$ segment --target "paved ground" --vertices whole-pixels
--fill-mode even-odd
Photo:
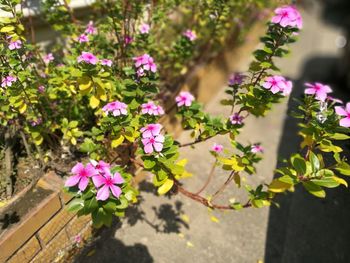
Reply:
[[[147,185],[144,185],[142,195],[143,201],[139,210],[132,211],[132,216],[122,223],[116,223],[112,229],[104,232],[100,240],[95,243],[95,252],[92,256],[79,258],[77,262],[160,262],[194,262],[198,263],[215,262],[256,262],[260,260],[267,262],[349,262],[348,242],[344,242],[349,235],[349,227],[344,226],[348,224],[350,197],[346,191],[330,192],[330,198],[325,201],[318,200],[299,191],[294,195],[281,199],[282,208],[248,209],[240,212],[214,213],[220,222],[216,223],[210,220],[212,214],[204,207],[181,196],[171,198],[155,196]],[[292,56],[278,63],[285,75],[294,80],[299,87],[292,93],[297,96],[300,92],[302,80],[326,79],[328,68],[335,68],[340,51],[336,46],[336,39],[339,39],[340,31],[323,23],[318,10],[309,5],[303,13],[305,27],[300,36],[300,41],[292,47]],[[289,119],[285,119],[288,101],[276,106],[268,117],[263,119],[249,119],[240,140],[244,143],[261,142],[266,149],[265,156],[258,168],[259,173],[248,180],[255,184],[271,180],[278,154],[286,156],[297,147],[298,139],[295,135],[295,124]],[[183,149],[182,155],[191,160],[189,168],[197,176],[187,180],[185,184],[188,189],[195,190],[200,188],[213,161],[207,151],[214,141],[209,141],[193,149]],[[227,116],[227,109],[216,105],[225,94],[221,91],[206,107],[209,113]],[[238,200],[246,200],[245,195],[232,186],[223,198],[234,197]],[[208,189],[207,194],[212,193],[218,185],[225,180],[224,173],[217,173],[213,187]],[[229,148],[229,142],[225,137],[215,138],[216,142]],[[240,64],[240,70],[245,70],[249,61],[247,60]],[[186,143],[188,139],[184,133],[179,140]],[[88,248],[84,253],[90,252],[94,248]]]

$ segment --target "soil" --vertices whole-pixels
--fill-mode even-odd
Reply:
[[[20,192],[29,185],[33,182],[37,180],[42,174],[42,172],[39,166],[33,163],[33,161],[28,158],[22,158],[18,159],[18,162],[15,168],[17,170],[13,176],[12,175],[13,185],[13,191],[12,196],[14,196]],[[2,182],[0,180],[0,202],[6,203],[9,200],[6,196],[6,185]],[[2,163],[0,160],[0,178],[2,178],[3,177],[2,172],[3,171],[2,167]]]

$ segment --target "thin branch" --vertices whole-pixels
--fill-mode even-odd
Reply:
[[[209,184],[213,176],[217,162],[218,161],[215,161],[212,167],[208,177],[205,183],[200,190],[195,193],[195,194],[199,195],[201,192],[205,190],[205,189]]]
[[[238,172],[232,171],[226,181],[212,196],[211,200],[214,200],[219,194],[223,192],[228,185],[234,178],[234,175]]]

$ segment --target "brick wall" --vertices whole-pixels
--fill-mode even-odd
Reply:
[[[66,194],[61,191],[63,183],[61,179],[55,174],[51,172],[47,174],[39,181],[35,187],[53,190],[54,191],[43,200],[22,219],[20,223],[1,236],[0,245],[0,262],[18,262],[22,263],[31,262],[57,262],[66,255],[76,244],[76,239],[77,235],[86,240],[92,234],[91,221],[90,216],[78,217],[74,214],[67,211],[65,207],[71,201],[72,197]]]

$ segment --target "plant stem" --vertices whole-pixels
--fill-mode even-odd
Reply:
[[[214,200],[218,195],[224,191],[227,186],[234,178],[234,175],[238,172],[232,171],[229,176],[225,182],[212,196],[211,200]]]
[[[218,161],[215,161],[212,167],[208,177],[205,183],[200,190],[195,193],[197,195],[199,195],[202,191],[206,190],[205,189],[209,184],[213,176],[217,162]]]

